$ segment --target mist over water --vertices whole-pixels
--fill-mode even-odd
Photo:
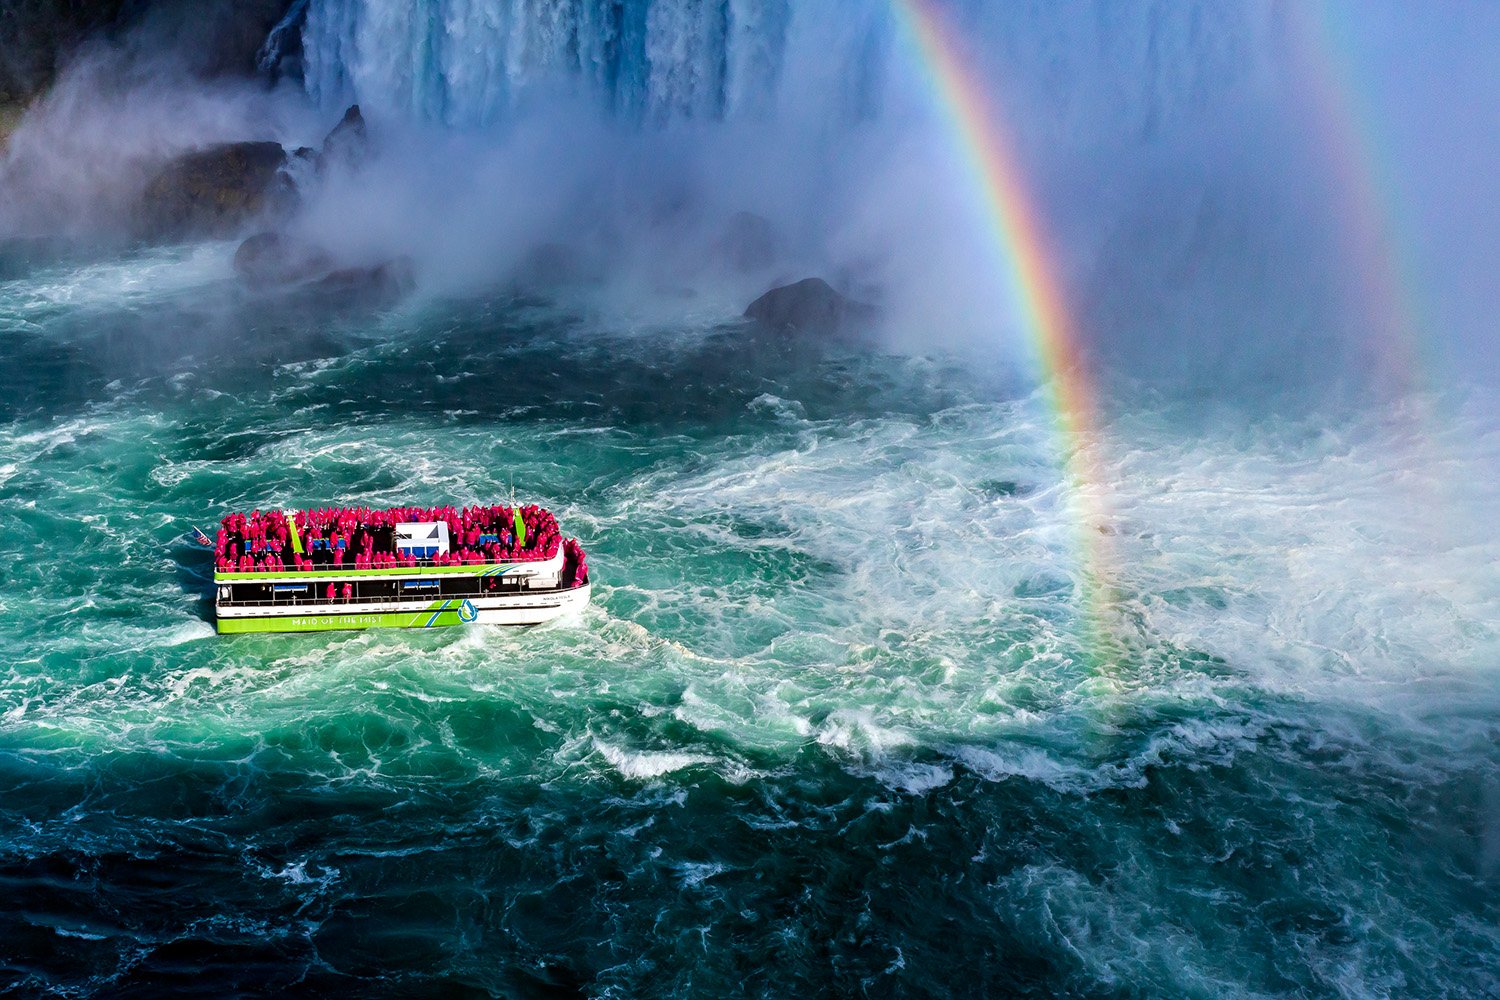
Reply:
[[[0,881],[0,983],[22,995],[251,995],[1473,997],[1500,991],[1500,768],[1495,671],[1500,649],[1500,442],[1494,382],[1495,109],[1494,11],[1481,5],[1295,8],[1271,3],[945,5],[973,75],[1005,117],[1086,355],[1097,414],[1087,479],[1065,474],[1057,422],[966,150],[892,9],[876,3],[371,4],[309,0],[267,42],[267,80],[206,82],[185,71],[160,33],[87,48],[19,127],[0,161],[0,532],[13,556],[0,581]],[[515,488],[583,541],[599,580],[585,615],[538,629],[216,637],[207,560],[182,535],[232,510],[321,503],[490,502]],[[362,155],[297,175],[302,204],[280,227],[353,267],[408,259],[416,288],[394,303],[252,288],[232,268],[238,239],[144,244],[130,230],[131,205],[167,156],[204,143],[256,137],[313,147],[356,100],[371,135]],[[766,287],[812,274],[882,311],[867,342],[773,335],[738,318]]]

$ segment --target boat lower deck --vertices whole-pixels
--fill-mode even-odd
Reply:
[[[468,624],[514,625],[519,626],[541,624],[588,605],[592,586],[585,584],[579,587],[521,591],[493,595],[416,600],[344,601],[302,601],[295,604],[233,606],[221,603],[217,608],[217,628],[220,633],[279,632],[300,632],[381,628],[427,628]]]

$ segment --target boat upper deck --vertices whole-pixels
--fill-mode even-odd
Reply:
[[[586,558],[576,540],[562,538],[555,515],[540,506],[495,506],[461,507],[333,507],[285,512],[278,510],[231,514],[223,518],[214,545],[215,577],[235,579],[309,574],[374,576],[424,572],[484,573],[533,563],[540,572],[546,563],[561,564],[552,571],[573,580],[586,580]]]

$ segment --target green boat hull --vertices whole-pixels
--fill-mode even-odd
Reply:
[[[389,610],[367,604],[348,607],[327,604],[275,613],[246,612],[219,608],[216,629],[222,634],[290,632],[311,632],[381,628],[421,629],[475,624],[521,626],[543,624],[567,613],[579,611],[589,603],[592,587],[586,583],[581,587],[495,596],[446,598],[421,605]]]
[[[218,633],[312,632],[323,631],[358,630],[373,628],[428,628],[468,624],[460,619],[458,609],[436,611],[377,613],[338,614],[252,618],[218,618]]]

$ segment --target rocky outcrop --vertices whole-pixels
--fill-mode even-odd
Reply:
[[[327,275],[336,268],[330,255],[321,248],[279,232],[261,232],[245,240],[234,255],[233,266],[238,276],[248,286],[262,288],[290,285],[317,279]]]
[[[307,286],[309,292],[326,303],[338,307],[377,308],[393,304],[411,291],[415,285],[414,271],[410,259],[403,257],[372,266],[345,268],[333,271]]]
[[[19,124],[25,110],[20,104],[10,104],[0,103],[0,155],[4,154],[11,134]]]
[[[316,165],[319,172],[338,166],[357,167],[366,154],[367,140],[366,125],[359,107],[356,103],[349,107],[342,118],[327,135],[315,159]]]
[[[874,307],[845,298],[821,278],[807,278],[789,285],[773,288],[758,298],[747,307],[744,316],[773,331],[843,336],[855,335],[872,324],[876,316]]]
[[[155,56],[170,55],[174,61],[200,76],[251,75],[257,70],[257,54],[268,33],[287,13],[292,0],[31,0],[0,0],[0,103],[28,99],[47,89],[57,72],[83,43],[96,37],[136,41],[138,50]]]
[[[111,28],[120,22],[128,5],[125,0],[78,0],[64,4],[53,0],[8,0],[0,5],[0,103],[23,103],[46,88],[67,55],[91,34]]]
[[[288,156],[279,143],[267,141],[226,143],[191,152],[174,159],[148,183],[137,212],[140,234],[149,238],[221,237],[234,234],[258,217],[286,213],[295,202],[295,191],[283,170]]]
[[[234,256],[233,267],[244,285],[259,291],[287,291],[316,302],[344,307],[378,307],[392,303],[411,291],[415,283],[411,262],[403,257],[368,266],[340,266],[329,252],[314,244],[282,232],[262,232],[244,240]]]
[[[293,0],[145,0],[133,0],[132,6],[150,8],[143,19],[147,43],[154,47],[175,50],[188,67],[204,77],[251,76],[258,72],[260,51],[269,33],[286,15]]]

